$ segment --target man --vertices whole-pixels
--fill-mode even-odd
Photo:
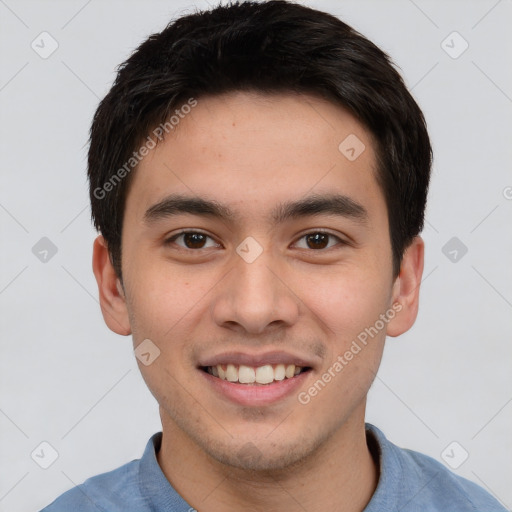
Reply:
[[[280,1],[238,3],[183,17],[143,43],[121,68],[112,89],[99,106],[93,121],[88,163],[93,220],[101,235],[95,240],[93,262],[103,315],[108,327],[120,335],[132,335],[141,373],[159,404],[163,430],[151,438],[141,459],[89,480],[58,498],[44,511],[189,511],[212,512],[301,510],[308,511],[504,511],[485,490],[453,474],[429,457],[393,446],[377,428],[365,423],[366,396],[379,366],[386,336],[397,336],[407,331],[416,320],[424,247],[421,237],[431,164],[431,148],[422,113],[384,53],[337,18],[301,5]]]

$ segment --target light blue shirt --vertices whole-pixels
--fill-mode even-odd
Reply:
[[[400,448],[389,442],[381,431],[372,425],[366,424],[368,443],[374,454],[379,459],[380,475],[377,488],[370,502],[362,512],[507,512],[505,508],[481,487],[453,473],[431,457],[409,450]],[[80,485],[64,493],[40,512],[191,512],[195,510],[175,491],[159,467],[156,454],[160,448],[162,436],[161,431],[150,438],[141,459],[134,460],[112,471],[90,478]]]

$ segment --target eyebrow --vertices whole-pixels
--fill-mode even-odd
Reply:
[[[275,225],[282,223],[288,220],[318,215],[333,215],[351,219],[362,224],[366,223],[368,219],[368,213],[364,206],[347,196],[339,194],[318,195],[314,194],[296,201],[291,201],[278,204],[272,211],[269,218],[270,222]],[[237,217],[236,213],[227,206],[215,201],[196,196],[189,196],[174,194],[165,198],[147,209],[144,215],[144,221],[148,225],[162,219],[182,214],[187,214],[215,218],[223,221],[234,222]]]

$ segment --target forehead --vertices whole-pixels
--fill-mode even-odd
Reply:
[[[347,110],[328,101],[311,96],[295,94],[266,94],[239,92],[212,97],[198,98],[196,106],[178,111],[168,135],[139,164],[128,194],[126,209],[132,211],[140,218],[150,206],[172,193],[205,197],[230,205],[230,209],[248,218],[268,212],[274,205],[311,194],[340,193],[367,204],[369,210],[385,207],[382,195],[375,179],[375,154],[370,134]]]

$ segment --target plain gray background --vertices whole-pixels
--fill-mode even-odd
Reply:
[[[95,235],[90,223],[85,170],[88,132],[94,111],[114,79],[115,69],[147,35],[159,31],[176,15],[209,6],[207,1],[40,1],[0,0],[0,65],[1,151],[0,213],[2,249],[0,256],[1,357],[0,362],[0,510],[12,512],[38,510],[75,484],[140,456],[149,436],[160,429],[157,405],[139,374],[129,339],[108,331],[101,316],[91,264],[92,243]],[[369,396],[368,420],[381,428],[393,443],[427,453],[446,464],[458,465],[468,452],[469,457],[454,471],[484,486],[508,508],[512,508],[512,402],[512,274],[511,257],[512,177],[511,172],[512,55],[511,0],[451,1],[416,0],[374,1],[307,0],[303,3],[338,15],[391,54],[425,113],[436,154],[425,229],[426,259],[419,317],[413,329],[401,338],[389,338],[382,367]],[[46,236],[58,251],[41,259],[39,240]],[[48,442],[59,456],[46,470],[39,465],[51,462],[52,451],[41,442]],[[51,50],[52,39],[59,44],[55,52],[43,59],[39,53]]]

